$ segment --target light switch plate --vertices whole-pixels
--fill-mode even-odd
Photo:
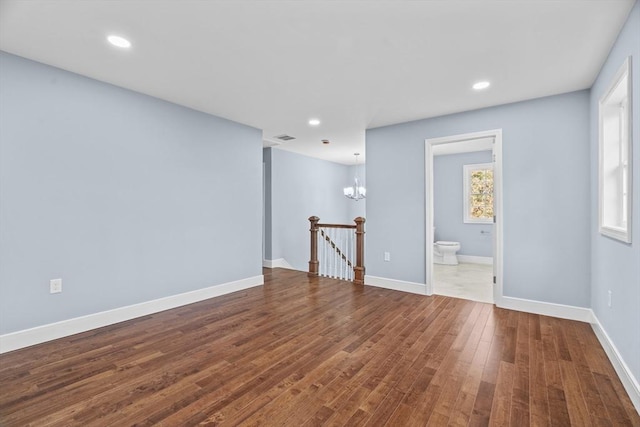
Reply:
[[[51,294],[56,293],[61,293],[62,291],[62,280],[63,279],[60,278],[56,279],[51,279],[50,282],[50,292]]]

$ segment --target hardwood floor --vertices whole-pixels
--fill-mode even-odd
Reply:
[[[330,279],[308,279],[303,272],[277,269],[265,271],[265,285],[2,355],[0,359],[0,426],[51,425],[62,426],[189,425],[260,425],[311,426],[315,425],[420,426],[470,425],[521,426],[604,426],[640,426],[640,420],[589,324],[494,308],[487,304],[441,296],[427,297],[372,287],[360,287]]]

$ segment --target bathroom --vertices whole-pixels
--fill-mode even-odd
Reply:
[[[434,229],[433,265],[433,292],[437,294],[490,303],[493,303],[493,257],[494,247],[492,138],[475,141],[473,145],[458,143],[444,144],[433,149],[433,195]]]

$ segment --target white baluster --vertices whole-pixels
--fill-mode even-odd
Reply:
[[[351,276],[350,267],[349,268],[350,250],[350,234],[351,230],[347,228],[346,233],[346,244],[345,255],[347,259],[346,267],[347,271],[347,280],[350,280]]]
[[[324,258],[325,264],[325,276],[329,276],[329,264],[327,248],[327,244],[326,239],[328,235],[328,229],[324,229],[325,235],[323,241]]]
[[[327,272],[328,277],[332,277],[332,264],[333,260],[331,251],[332,251],[330,242],[331,240],[331,230],[329,227],[327,230],[327,236],[329,237],[329,241],[326,241],[327,253],[327,260],[328,274]]]
[[[337,228],[335,230],[335,238],[334,242],[336,243],[336,247],[334,251],[333,252],[333,258],[335,259],[335,263],[336,279],[340,279],[340,266],[338,256],[338,234],[340,230],[341,229]]]
[[[348,246],[348,237],[349,229],[344,229],[344,258],[345,256],[344,263],[345,272],[344,276],[345,280],[349,280],[348,273],[349,273],[348,258],[348,254],[347,250]]]
[[[330,240],[328,243],[329,256],[330,268],[330,277],[335,278],[335,261],[333,253],[334,251],[331,245],[332,240],[333,242],[334,236],[334,229],[332,228],[328,230],[330,230]]]
[[[324,276],[328,276],[328,265],[327,248],[326,237],[327,229],[324,229],[323,248],[323,252],[324,252],[323,256],[324,266],[325,264],[324,271]]]
[[[348,256],[347,250],[348,246],[348,229],[343,229],[343,243],[342,247],[344,258],[343,257],[344,272],[343,276],[344,280],[348,280],[348,262],[347,264]]]
[[[340,279],[343,280],[344,278],[344,266],[343,264],[344,262],[342,258],[341,252],[339,254],[338,252],[338,274],[340,275]],[[338,249],[339,247],[342,252],[342,248],[344,248],[344,245],[342,241],[342,232],[345,231],[341,228],[339,228],[338,231],[338,241],[340,242],[338,245]]]
[[[328,236],[328,229],[325,229],[325,237],[323,241],[323,246],[325,254],[325,276],[329,276],[329,268],[328,249],[328,245],[326,241],[326,239]]]
[[[348,257],[348,235],[349,229],[344,229],[344,237],[343,253],[345,258],[344,261],[344,269],[345,267],[344,278],[345,280],[349,280],[349,276]]]
[[[325,262],[326,266],[325,275],[330,278],[330,254],[329,250],[330,250],[329,244],[326,239],[329,235],[329,229],[325,229],[325,239],[324,243],[325,247]]]
[[[352,281],[354,278],[354,274],[353,265],[355,264],[354,259],[354,255],[355,249],[354,251],[355,243],[355,232],[352,228],[350,234],[350,258],[352,265],[351,269],[350,270],[350,277]]]
[[[320,259],[319,268],[319,272],[321,276],[324,276],[325,268],[325,250],[324,239],[323,235],[324,229],[319,229],[322,231],[318,233],[319,243],[318,241],[320,250],[319,251]]]
[[[333,279],[338,277],[337,272],[337,260],[336,255],[337,253],[334,246],[332,246],[332,275]],[[332,229],[332,241],[335,247],[336,231],[336,228]]]
[[[319,229],[317,234],[318,260],[319,261],[318,270],[319,275],[322,276],[323,260],[323,250],[322,241],[321,234],[322,236],[321,229]]]
[[[338,267],[338,275],[340,279],[343,279],[343,266],[342,259],[339,253],[337,251]],[[343,247],[342,242],[342,229],[337,229],[337,246],[340,250]]]
[[[340,277],[343,281],[345,278],[346,273],[347,275],[347,271],[344,267],[344,257],[343,259],[341,255],[340,260]],[[344,250],[344,229],[343,227],[340,231],[340,248],[343,252]]]
[[[339,246],[339,233],[340,229],[336,228],[338,229],[335,229],[335,241],[334,239],[335,245],[334,251],[335,267],[335,277],[339,279],[340,277],[340,268],[338,252]]]
[[[324,260],[323,259],[323,249],[321,233],[321,229],[319,229],[317,237],[318,241],[318,256],[319,262],[318,271],[320,276],[322,276],[323,270],[322,272]]]

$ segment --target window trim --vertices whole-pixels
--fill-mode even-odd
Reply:
[[[472,218],[469,213],[470,203],[469,204],[470,188],[470,183],[471,173],[475,170],[484,170],[489,169],[494,170],[494,166],[492,162],[488,163],[470,164],[463,165],[463,223],[472,224],[493,224],[494,222],[493,218],[483,218],[485,219]],[[495,212],[495,188],[494,190],[494,214]]]
[[[632,124],[632,88],[631,57],[627,57],[624,62],[599,100],[598,109],[599,183],[599,200],[598,204],[599,230],[600,234],[627,243],[631,243],[632,205]],[[626,214],[626,222],[621,226],[604,223],[605,197],[605,167],[604,112],[610,98],[619,84],[626,80],[627,87],[625,112],[621,116],[625,122],[621,129],[627,140],[620,142],[619,156],[622,156],[621,152],[626,151],[626,159],[619,158],[617,167],[620,168],[619,189],[616,200],[621,215]],[[626,181],[623,177],[626,172]]]

